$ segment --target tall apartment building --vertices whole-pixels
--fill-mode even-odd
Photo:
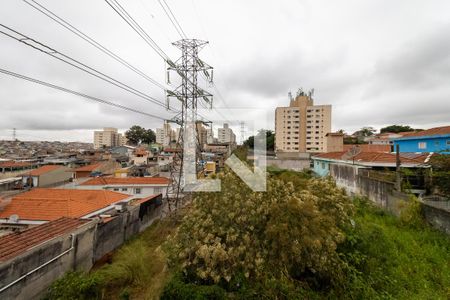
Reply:
[[[114,128],[111,128],[107,127],[102,129],[104,130],[100,131],[94,131],[94,149],[99,149],[105,147],[113,147],[125,145],[127,141],[126,137],[120,133],[118,133],[118,129]]]
[[[226,143],[235,144],[236,142],[236,136],[233,132],[232,130],[227,123],[223,123],[223,128],[219,128],[218,131],[218,143]]]
[[[331,115],[332,105],[315,105],[310,93],[309,96],[302,92],[294,99],[291,99],[289,107],[277,107],[275,113],[275,150],[278,152],[307,152],[311,153],[318,152],[327,152],[327,143],[326,134],[331,132]]]
[[[172,129],[169,123],[164,123],[163,128],[157,128],[156,131],[156,143],[160,144],[164,146],[169,146],[172,141],[177,141],[178,139],[179,127],[175,130]]]

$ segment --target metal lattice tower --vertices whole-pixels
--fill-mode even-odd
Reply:
[[[168,72],[175,71],[181,78],[181,84],[175,89],[171,91],[167,89],[167,109],[171,108],[169,100],[172,96],[181,102],[181,112],[176,115],[170,122],[177,123],[180,127],[176,150],[173,162],[171,165],[170,174],[171,182],[167,190],[166,195],[170,210],[172,209],[171,205],[173,201],[176,208],[186,186],[195,181],[199,170],[200,146],[197,131],[197,123],[201,122],[198,118],[197,109],[199,102],[202,101],[212,107],[212,95],[198,86],[198,77],[199,73],[204,74],[207,80],[212,82],[212,67],[199,59],[198,54],[203,47],[209,42],[195,39],[183,39],[172,44],[181,50],[182,56],[175,62],[167,61],[168,65]]]

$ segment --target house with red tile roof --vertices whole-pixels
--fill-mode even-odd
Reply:
[[[331,164],[342,164],[351,165],[362,168],[396,168],[396,154],[388,152],[369,152],[359,151],[355,148],[353,148],[349,151],[323,153],[312,156],[312,158],[314,165],[314,172],[320,176],[325,176],[329,175],[330,167]],[[400,159],[401,167],[406,168],[428,168],[428,163],[433,153],[400,153]]]
[[[118,163],[112,160],[107,160],[105,161],[97,162],[84,166],[74,169],[74,178],[84,178],[89,177],[93,175],[98,175],[113,174],[114,170],[120,165]]]
[[[64,217],[62,217],[41,225],[33,227],[27,230],[11,233],[0,237],[0,263],[22,254],[31,249],[39,245],[52,239],[54,239],[71,232],[81,227],[91,220],[86,220]]]
[[[445,154],[450,154],[450,126],[445,126],[441,127],[437,127],[426,130],[416,132],[412,132],[405,134],[401,137],[393,140],[394,146],[395,147],[399,146],[400,152],[437,152]]]
[[[22,185],[25,187],[46,187],[53,186],[67,182],[72,179],[72,174],[71,169],[65,166],[55,165],[45,165],[30,171],[22,175]]]
[[[122,177],[124,178],[116,177],[96,177],[98,178],[93,178],[80,184],[77,188],[94,190],[98,189],[118,192],[139,197],[146,197],[151,195],[160,194],[160,193],[165,194],[170,180],[165,177]]]
[[[106,190],[94,190],[60,189],[36,188],[29,191],[14,196],[9,203],[0,212],[0,223],[8,224],[12,222],[18,224],[42,224],[62,217],[79,218],[88,218],[113,210],[115,205],[121,202],[127,202],[133,199],[130,195]]]

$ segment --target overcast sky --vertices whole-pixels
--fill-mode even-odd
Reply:
[[[381,127],[392,124],[405,124],[423,128],[450,124],[450,1],[402,1],[262,0],[166,0],[189,37],[208,40],[210,44],[201,53],[201,57],[215,68],[214,79],[222,97],[215,97],[215,107],[233,108],[232,112],[222,111],[223,116],[237,125],[241,120],[250,123],[252,119],[269,118],[268,127],[273,129],[274,107],[288,105],[288,91],[295,92],[299,87],[315,89],[315,104],[333,104],[333,130],[344,129],[349,133],[363,126]],[[150,128],[161,127],[162,121],[91,102],[87,100],[0,74],[0,99],[1,103],[0,138],[11,138],[12,128],[16,128],[19,139],[26,140],[47,139],[92,141],[92,130],[104,127],[117,127],[124,130],[135,124]],[[165,63],[103,0],[35,0],[43,5],[159,82],[165,82]],[[124,67],[20,0],[2,0],[0,23],[12,28],[158,99],[164,101],[163,91]],[[91,76],[3,35],[0,35],[0,68],[19,73],[166,118],[172,116],[164,109]],[[157,0],[118,0],[169,56],[175,60],[180,52],[170,43],[180,39]],[[207,117],[221,124],[223,117],[212,111]],[[234,108],[247,108],[241,114]],[[253,114],[248,108],[257,108]]]

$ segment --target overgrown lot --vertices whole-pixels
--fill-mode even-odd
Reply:
[[[228,173],[222,177],[223,192],[197,195],[193,205],[183,218],[167,220],[154,225],[121,248],[114,256],[111,263],[88,274],[71,273],[55,283],[49,291],[48,299],[299,299],[450,299],[450,238],[432,229],[421,220],[420,211],[414,202],[401,218],[396,218],[375,207],[363,199],[348,199],[332,181],[311,178],[310,174],[274,170],[269,181],[267,193],[252,193],[234,174]]]

